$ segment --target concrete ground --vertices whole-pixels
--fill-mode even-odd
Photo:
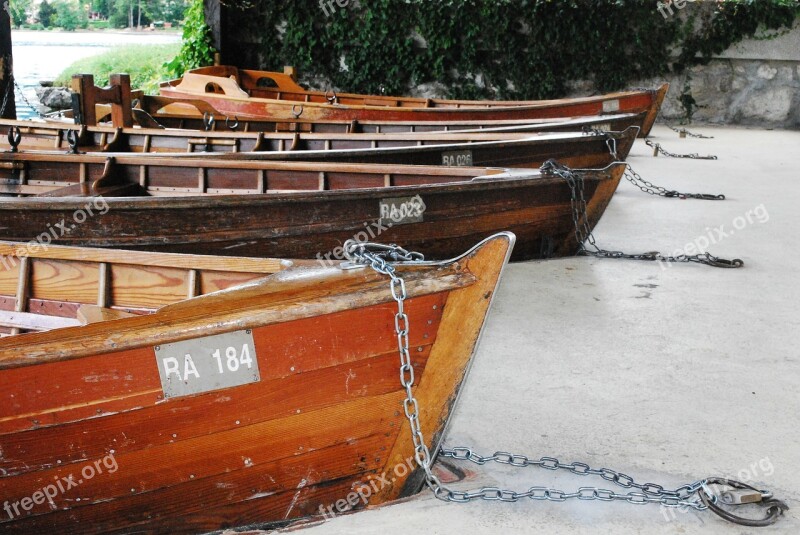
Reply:
[[[595,233],[599,245],[631,252],[673,251],[710,235],[709,252],[722,257],[744,259],[743,269],[717,269],[691,263],[664,268],[655,263],[581,257],[510,265],[501,284],[478,354],[446,437],[446,446],[468,445],[485,454],[503,449],[535,457],[546,456],[619,470],[639,480],[672,488],[707,476],[726,475],[770,489],[793,508],[770,529],[731,525],[709,512],[664,511],[659,506],[585,501],[451,504],[438,501],[427,491],[402,503],[343,516],[301,530],[310,534],[388,534],[607,533],[685,534],[800,533],[800,351],[796,343],[800,319],[799,249],[796,239],[800,193],[800,132],[701,127],[695,129],[715,139],[682,139],[665,127],[656,127],[651,138],[673,152],[716,153],[718,162],[653,158],[651,149],[639,139],[629,160],[641,175],[656,183],[690,192],[724,193],[729,199],[721,202],[654,198],[623,182]],[[618,490],[603,480],[530,468],[522,470],[490,465],[475,468],[482,475],[457,484],[462,490],[490,483],[521,490],[533,485],[552,486],[567,492],[590,485]]]

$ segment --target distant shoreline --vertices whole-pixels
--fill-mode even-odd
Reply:
[[[68,30],[44,30],[22,29],[12,29],[12,34],[16,32],[20,33],[53,34],[57,34],[61,33],[68,34],[81,34],[85,33],[92,34],[103,33],[108,34],[135,35],[175,35],[179,37],[182,35],[182,28],[177,28],[165,29],[144,29],[140,30],[132,29],[90,29]]]

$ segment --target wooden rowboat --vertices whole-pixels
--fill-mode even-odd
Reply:
[[[74,319],[72,311],[105,295],[122,307],[148,313],[132,316],[118,314],[89,323],[0,339],[0,452],[0,531],[5,534],[197,533],[249,524],[273,527],[320,513],[355,494],[352,509],[379,504],[416,493],[422,485],[403,408],[404,390],[399,383],[394,304],[387,279],[368,268],[296,268],[207,295],[186,299],[186,293],[207,270],[238,278],[256,264],[246,259],[232,260],[226,269],[221,259],[165,258],[153,254],[81,251],[54,247],[22,258],[14,257],[17,245],[1,243],[0,258],[18,262],[9,275],[0,277],[0,291],[7,301],[28,300],[30,314],[44,315],[38,303],[47,302],[46,313],[58,320]],[[507,233],[491,237],[454,261],[397,266],[406,283],[415,396],[421,406],[420,425],[430,450],[436,452],[465,376],[514,237]]]
[[[30,241],[59,223],[67,226],[55,229],[54,240],[61,244],[241,256],[331,259],[345,240],[358,236],[407,245],[433,258],[449,258],[498,230],[512,230],[519,237],[514,259],[570,255],[577,251],[569,188],[560,177],[535,171],[482,168],[253,161],[193,158],[185,159],[135,155],[105,156],[84,154],[0,153],[0,193],[38,197],[0,197],[0,239]],[[625,164],[614,164],[606,170],[586,173],[586,193],[589,226],[596,224],[618,185]]]
[[[78,96],[76,109],[64,114],[69,118],[79,117],[75,122],[89,126],[110,122],[113,127],[128,128],[136,125],[147,128],[171,128],[231,132],[262,132],[351,133],[409,133],[453,131],[465,132],[579,132],[591,129],[610,131],[622,131],[632,126],[643,128],[648,113],[614,113],[599,115],[542,119],[462,121],[379,121],[309,120],[301,118],[283,119],[276,118],[264,119],[233,117],[221,113],[203,100],[146,95],[141,91],[131,90],[129,75],[111,75],[111,87],[105,88],[95,87],[92,75],[73,75],[73,90]],[[130,114],[124,112],[126,108],[131,110]],[[67,128],[62,120],[62,130]]]
[[[314,92],[305,90],[289,74],[239,69],[228,66],[214,66],[187,71],[182,78],[162,83],[159,90],[163,96],[204,100],[220,112],[233,117],[327,120],[442,121],[518,119],[533,119],[595,115],[607,113],[646,113],[647,117],[642,127],[641,137],[648,135],[668,88],[668,83],[656,90],[631,91],[584,98],[538,101],[460,101]]]
[[[608,138],[614,138],[618,157],[624,160],[634,142],[639,128],[633,127],[622,133],[574,133],[536,134],[459,133],[443,134],[428,133],[408,134],[330,134],[210,132],[199,135],[197,131],[131,128],[108,131],[99,127],[78,128],[65,135],[63,130],[44,123],[32,128],[19,126],[25,121],[0,121],[0,139],[16,148],[39,150],[72,139],[70,149],[84,151],[181,152],[211,151],[218,152],[243,152],[235,158],[292,161],[318,161],[426,165],[492,166],[536,168],[552,157],[571,167],[586,168],[604,167],[614,160],[607,146]]]

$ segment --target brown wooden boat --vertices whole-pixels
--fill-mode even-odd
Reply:
[[[449,258],[498,230],[512,230],[519,237],[514,259],[570,255],[577,251],[569,188],[560,177],[533,170],[507,170],[490,168],[286,162],[163,157],[139,155],[50,154],[32,153],[0,153],[0,194],[37,196],[0,198],[0,239],[31,241],[53,228],[54,241],[63,244],[209,254],[295,258],[333,259],[344,241],[358,235],[367,240],[379,236],[381,241],[406,244],[432,258]],[[604,171],[586,172],[588,225],[595,226],[619,183],[624,164],[614,164]]]
[[[537,168],[548,159],[554,158],[571,167],[586,168],[603,167],[614,161],[607,144],[609,139],[615,139],[618,157],[624,160],[635,140],[639,128],[633,127],[622,133],[572,132],[545,134],[494,133],[332,134],[210,132],[199,135],[197,131],[146,129],[142,128],[110,129],[99,127],[76,127],[65,134],[65,130],[46,123],[24,126],[25,121],[0,121],[0,133],[6,132],[2,146],[37,150],[67,143],[72,151],[193,152],[202,151],[229,152],[252,151],[239,154],[235,158],[268,160],[317,161],[426,165],[491,166]]]
[[[121,252],[76,250],[54,247],[17,258],[17,244],[0,243],[0,260],[15,266],[0,272],[0,291],[6,302],[26,301],[26,316],[2,314],[6,322],[53,330],[8,336],[0,340],[0,452],[0,531],[5,534],[197,533],[244,525],[276,526],[325,512],[326,508],[361,491],[352,502],[353,510],[414,494],[422,485],[403,408],[404,390],[399,382],[394,304],[387,279],[368,268],[293,268],[263,279],[263,271],[280,265],[248,259],[215,259]],[[421,406],[420,421],[427,447],[436,452],[463,382],[503,267],[515,240],[506,232],[488,239],[458,258],[447,262],[397,265],[397,272],[405,279],[415,395]],[[256,280],[202,296],[186,297],[209,280],[241,280],[251,277]],[[79,319],[83,307],[104,309],[85,324]],[[138,312],[134,315],[98,306],[96,302]]]
[[[78,96],[76,108],[62,114],[77,123],[92,126],[110,122],[113,127],[127,128],[136,125],[148,128],[176,128],[208,131],[340,133],[406,133],[459,131],[464,132],[548,132],[585,131],[591,129],[610,131],[622,131],[631,126],[643,127],[648,113],[620,113],[562,118],[477,121],[365,121],[322,120],[314,121],[301,118],[283,119],[262,119],[231,117],[221,113],[203,100],[146,95],[140,90],[131,90],[129,76],[124,74],[110,75],[111,86],[106,88],[95,87],[93,75],[73,75],[72,89]],[[63,125],[63,121],[49,120]],[[131,113],[126,113],[125,108],[131,109]]]
[[[162,83],[159,90],[162,96],[205,100],[220,112],[232,117],[268,118],[325,120],[444,121],[519,119],[533,119],[596,115],[625,112],[648,114],[640,132],[642,137],[648,135],[668,88],[668,83],[658,89],[622,92],[593,97],[538,101],[468,101],[325,93],[304,90],[289,74],[239,69],[229,66],[213,66],[187,71],[182,78]]]

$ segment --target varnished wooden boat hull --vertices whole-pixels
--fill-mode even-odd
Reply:
[[[532,134],[505,133],[399,134],[295,134],[199,133],[191,131],[126,128],[117,131],[94,127],[82,129],[76,128],[80,137],[79,150],[181,153],[202,151],[239,152],[254,151],[258,153],[241,158],[295,161],[327,161],[334,162],[427,165],[467,165],[536,168],[551,158],[575,168],[603,168],[613,161],[606,142],[606,134],[588,133]],[[8,132],[18,126],[20,135],[19,150],[37,150],[63,144],[67,134],[56,127],[43,125],[33,128],[20,121],[0,122],[0,135],[7,145]],[[617,154],[620,159],[626,158],[638,131],[638,127],[631,127],[623,133],[609,132],[616,140]]]
[[[562,178],[519,170],[504,174],[447,183],[400,186],[417,183],[414,177],[398,177],[391,179],[399,186],[287,193],[171,198],[104,198],[104,210],[94,210],[95,214],[57,238],[56,243],[146,250],[263,257],[335,259],[335,252],[347,238],[371,239],[404,244],[433,258],[448,258],[486,236],[501,230],[512,230],[517,236],[514,260],[570,255],[577,251],[569,190]],[[49,223],[72,220],[75,212],[93,201],[89,198],[0,198],[0,238],[21,241],[35,239]],[[588,173],[585,183],[589,227],[595,226],[616,189],[625,164],[616,164],[606,171]],[[419,219],[392,219],[381,213],[381,205],[397,205],[416,203],[424,209]],[[163,188],[192,186],[198,179],[194,169],[183,177],[165,174],[158,185]],[[53,165],[50,169],[77,183],[77,172]],[[103,168],[102,158],[82,172],[97,177]],[[317,173],[306,173],[308,180],[316,190]],[[260,162],[234,162],[244,167]],[[2,155],[5,159],[24,155]],[[332,173],[326,180],[336,181]],[[374,178],[383,183],[382,174]],[[14,191],[20,186],[7,186]]]
[[[368,269],[308,268],[288,271],[266,279],[165,307],[154,314],[0,340],[0,378],[5,386],[0,395],[0,494],[11,513],[0,515],[0,531],[11,534],[196,533],[248,524],[280,525],[299,518],[318,515],[343,500],[352,499],[352,508],[376,505],[420,490],[419,469],[406,463],[414,454],[402,406],[403,390],[399,383],[393,303],[386,278]],[[438,265],[399,268],[409,291],[410,340],[416,379],[414,393],[423,409],[420,419],[427,443],[434,452],[467,372],[494,290],[515,238],[507,234],[492,238],[457,261]],[[248,384],[181,397],[165,397],[159,377],[156,345],[243,330],[251,332],[260,379]]]
[[[463,121],[352,121],[285,119],[264,119],[232,117],[213,111],[215,120],[210,127],[210,131],[221,132],[299,132],[322,133],[424,133],[445,131],[450,132],[488,132],[579,132],[589,128],[596,128],[608,131],[621,131],[632,126],[643,127],[648,113],[613,114],[596,116],[542,119]],[[151,115],[157,123],[167,128],[190,129],[205,131],[207,126],[202,117],[202,113],[195,114],[188,108],[182,113],[172,107],[163,108],[159,106],[153,106]]]
[[[326,103],[324,95],[305,91],[295,84],[288,90],[281,89],[279,96],[274,90],[259,87],[261,79],[275,80],[281,74],[258,71],[239,70],[231,67],[219,66],[198,69],[185,73],[183,78],[163,83],[159,93],[168,97],[202,99],[222,113],[238,117],[290,119],[296,117],[313,120],[453,121],[467,120],[541,119],[548,118],[595,115],[624,112],[648,114],[639,135],[647,137],[668,88],[666,84],[656,90],[634,91],[610,94],[597,97],[541,101],[455,101],[343,94],[337,96],[335,103]],[[278,83],[289,83],[285,80]]]

